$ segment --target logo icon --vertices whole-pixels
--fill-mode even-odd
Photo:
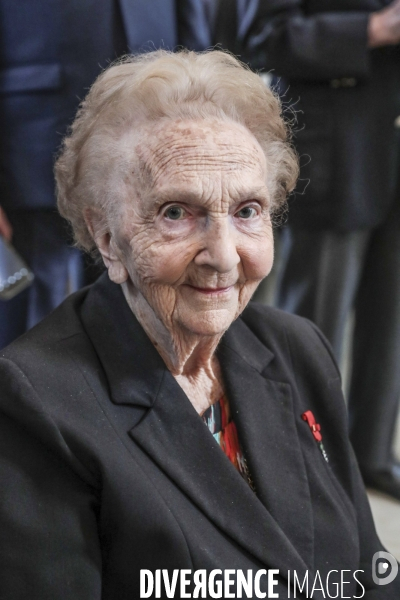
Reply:
[[[380,585],[386,585],[392,582],[396,577],[398,573],[398,564],[396,559],[392,555],[384,551],[380,551],[375,553],[372,560],[372,577],[375,584]]]

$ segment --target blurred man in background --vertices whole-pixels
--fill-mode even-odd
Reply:
[[[60,303],[66,295],[85,282],[81,254],[71,246],[66,225],[56,211],[55,204],[53,169],[54,156],[82,98],[101,70],[120,55],[162,47],[172,49],[179,44],[198,51],[211,45],[202,0],[30,0],[0,0],[0,235],[10,240],[34,272],[35,282],[30,288],[9,301],[0,300],[0,349],[32,326]]]
[[[351,384],[349,398],[351,437],[366,483],[400,500],[400,466],[393,454],[393,440],[400,395],[400,28],[400,1],[370,0],[248,0],[248,4],[256,8],[252,26],[246,35],[247,49],[253,60],[282,77],[279,87],[291,97],[298,116],[298,130],[295,141],[303,165],[302,178],[310,181],[303,197],[297,196],[292,203],[286,235],[290,237],[287,260],[278,291],[278,306],[312,319],[328,337],[339,361],[342,354],[345,326],[351,309],[355,310]]]

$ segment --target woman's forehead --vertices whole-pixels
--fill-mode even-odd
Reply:
[[[235,123],[215,121],[185,122],[184,121],[167,123],[162,127],[154,128],[135,146],[139,169],[151,188],[163,188],[167,185],[192,184],[196,181],[224,179],[228,178],[239,179],[247,174],[264,178],[266,165],[264,153],[253,135],[243,126]]]

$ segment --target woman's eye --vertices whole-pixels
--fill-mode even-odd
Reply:
[[[236,214],[239,218],[245,219],[249,219],[254,217],[258,214],[255,208],[250,206],[246,206],[239,210]]]
[[[171,206],[165,211],[164,216],[169,219],[172,220],[178,220],[183,218],[186,214],[185,210],[182,207],[178,206]]]

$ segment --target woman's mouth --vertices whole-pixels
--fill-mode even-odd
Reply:
[[[202,294],[208,295],[211,296],[221,295],[229,292],[235,286],[233,285],[232,285],[224,287],[199,287],[192,285],[187,284],[190,288]]]

